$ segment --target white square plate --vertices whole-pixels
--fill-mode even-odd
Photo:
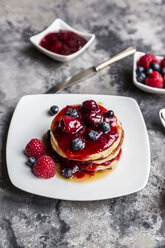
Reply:
[[[11,181],[16,187],[25,191],[39,195],[58,199],[86,201],[87,200],[99,200],[122,196],[141,190],[147,184],[150,168],[150,149],[148,135],[142,114],[136,101],[132,98],[116,96],[72,94],[54,94],[48,95],[28,95],[21,98],[17,106],[13,115],[8,134],[7,145],[7,165],[9,176]],[[47,114],[49,109],[52,105],[58,105],[60,109],[69,104],[83,103],[83,100],[93,99],[97,102],[102,102],[105,107],[113,110],[121,122],[125,133],[125,137],[122,157],[116,169],[111,173],[95,181],[80,183],[72,183],[57,177],[56,176],[50,179],[40,179],[33,175],[29,167],[25,165],[26,158],[23,152],[25,145],[33,138],[37,138],[41,139],[43,135],[50,127],[53,117]]]
[[[46,55],[52,58],[61,62],[66,62],[71,60],[78,56],[88,48],[95,38],[95,35],[91,33],[88,33],[82,32],[73,28],[70,26],[65,22],[59,18],[57,18],[50,26],[40,33],[30,37],[30,40],[34,46]],[[67,30],[72,31],[78,34],[83,37],[87,40],[87,42],[81,49],[74,53],[69,55],[61,55],[50,51],[44,48],[39,44],[42,39],[49,33],[54,32],[58,32],[61,30]]]
[[[135,86],[144,91],[147,92],[155,94],[165,94],[165,90],[163,87],[163,89],[152,87],[149,86],[143,83],[138,82],[136,78],[136,73],[137,63],[141,56],[145,55],[145,53],[137,51],[134,55],[133,66],[133,81],[135,85]],[[161,56],[156,56],[156,58],[157,58],[159,62],[165,57]]]

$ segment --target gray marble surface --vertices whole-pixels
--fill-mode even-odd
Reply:
[[[151,151],[151,171],[147,186],[138,193],[118,198],[93,202],[78,202],[64,201],[45,198],[23,192],[17,189],[11,184],[7,174],[5,156],[5,146],[8,128],[13,111],[21,96],[28,94],[34,94],[43,93],[49,88],[69,75],[89,66],[95,65],[131,45],[135,46],[138,50],[163,55],[165,54],[165,28],[164,23],[165,1],[157,0],[152,1],[112,0],[97,1],[93,0],[76,1],[72,0],[47,0],[23,1],[15,0],[10,1],[0,0],[0,120],[0,170],[0,247],[11,248],[29,247],[40,248],[99,248],[165,248],[165,164],[164,160],[165,148],[165,131],[161,125],[158,116],[159,109],[165,106],[164,96],[145,93],[137,89],[132,83],[132,56],[103,70],[96,75],[62,92],[63,93],[86,93],[129,96],[135,98],[140,106],[148,129]],[[30,36],[43,30],[58,16],[77,29],[95,33],[96,39],[89,49],[79,57],[68,63],[60,63],[56,62],[37,51],[29,42]]]

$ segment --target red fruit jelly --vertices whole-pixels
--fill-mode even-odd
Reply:
[[[40,42],[39,44],[44,48],[54,53],[56,53],[62,55],[69,55],[74,53],[81,49],[87,42],[87,40],[83,37],[71,31],[61,30],[60,32],[56,32],[47,34]]]

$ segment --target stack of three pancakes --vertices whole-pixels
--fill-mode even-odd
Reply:
[[[101,105],[97,105],[98,107],[97,112],[93,111],[92,115],[95,115],[96,117],[101,116],[101,121],[109,123],[110,127],[110,132],[101,132],[99,129],[99,125],[94,126],[89,124],[88,117],[90,113],[84,110],[83,105],[73,105],[67,106],[60,111],[57,116],[53,119],[50,130],[51,138],[51,145],[53,149],[58,155],[59,159],[59,163],[64,163],[61,164],[62,168],[69,167],[73,169],[76,165],[76,171],[78,170],[84,172],[97,172],[102,171],[116,167],[119,161],[121,156],[121,152],[124,139],[124,131],[120,122],[114,114],[110,117],[107,117],[106,113],[109,111]],[[82,125],[82,127],[80,131],[72,133],[67,133],[66,130],[63,130],[61,123],[63,120],[64,116],[66,116],[69,108],[74,108],[78,113],[78,119]],[[76,138],[82,139],[85,144],[83,148],[77,151],[74,151],[70,143]],[[97,140],[90,140],[88,135],[91,129],[99,132],[100,136]]]

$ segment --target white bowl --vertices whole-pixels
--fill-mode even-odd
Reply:
[[[159,112],[159,116],[162,124],[165,128],[165,107],[163,110],[162,108]]]
[[[65,62],[69,61],[74,58],[81,54],[84,50],[88,48],[88,47],[93,41],[95,37],[95,35],[91,33],[87,33],[81,32],[73,28],[66,23],[62,20],[58,18],[46,29],[40,33],[31,37],[30,36],[30,41],[31,41],[33,45],[46,55],[52,58],[61,62]],[[61,30],[69,30],[74,32],[80,35],[86,39],[87,41],[87,42],[81,49],[74,53],[70,55],[62,55],[55,53],[51,52],[44,48],[39,45],[40,41],[49,33],[53,32],[57,32]]]
[[[145,84],[138,82],[136,78],[136,74],[137,62],[141,56],[145,55],[145,53],[141,52],[137,52],[134,54],[133,69],[133,81],[136,86],[140,89],[147,92],[151,93],[160,94],[165,94],[165,89],[156,88],[148,86]],[[161,61],[164,57],[162,56],[156,56],[159,61]]]

